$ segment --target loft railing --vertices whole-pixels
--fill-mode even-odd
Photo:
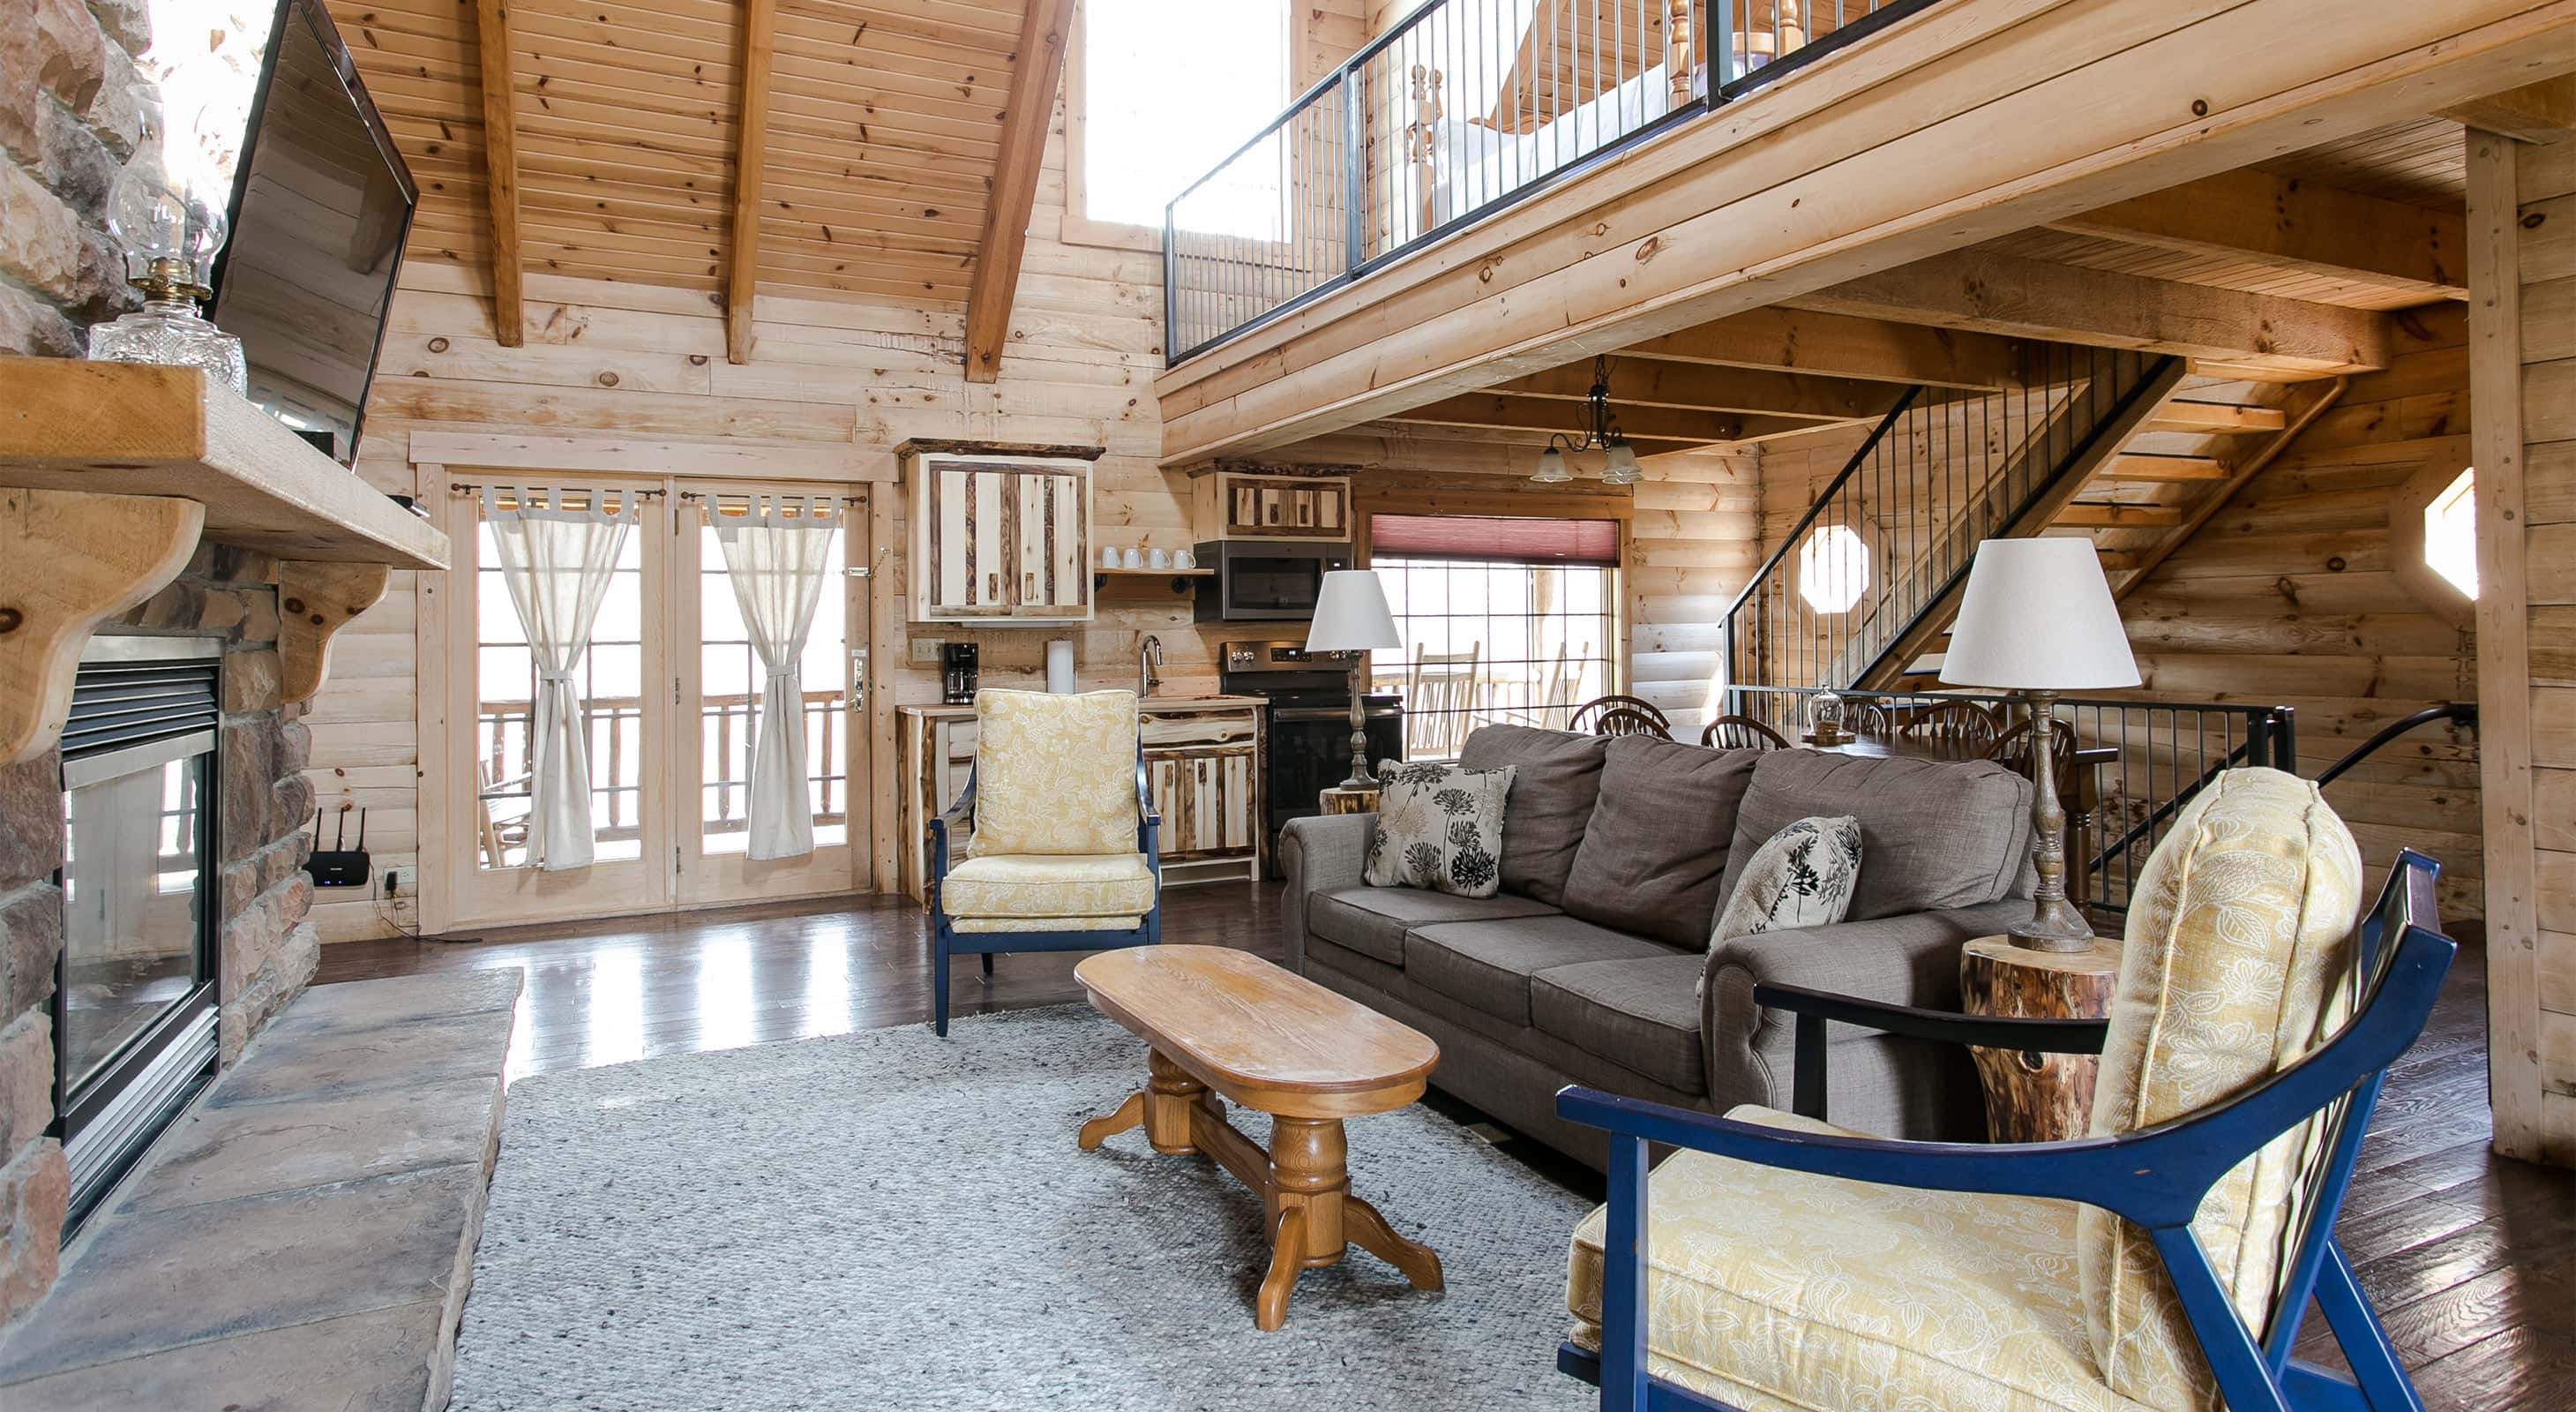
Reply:
[[[2098,454],[2111,431],[2173,375],[2176,359],[2121,350],[2038,344],[2028,361],[2022,385],[1974,395],[1920,387],[1908,389],[1785,536],[1731,606],[1723,622],[1724,681],[1738,685],[1842,688],[1867,684],[1920,637],[1925,615],[1939,609],[1962,582],[1979,541],[2007,532],[2078,466]]]
[[[2091,762],[2060,773],[2076,787],[2064,792],[2071,894],[2082,904],[2112,913],[2126,910],[2131,880],[2181,809],[2222,770],[2247,765],[2296,770],[2295,714],[2291,708],[2104,698],[2061,698],[2054,717],[2072,728],[2079,751],[2101,752]],[[1864,736],[1902,741],[1908,721],[1941,703],[1970,701],[1997,712],[1999,724],[2026,721],[2026,705],[2020,698],[1950,693],[1842,692],[1846,720],[1865,725]],[[1760,720],[1793,741],[1809,728],[1813,688],[1734,686],[1724,692],[1724,711]]]
[[[1939,0],[1429,0],[1304,93],[1227,159],[1167,203],[1164,229],[1167,360],[1176,363],[1411,250],[1519,200],[1557,179],[1674,123],[1723,103]],[[1710,55],[1721,58],[1712,96]]]

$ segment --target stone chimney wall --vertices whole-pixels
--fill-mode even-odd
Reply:
[[[134,307],[139,297],[125,285],[121,258],[106,236],[103,217],[110,185],[141,134],[142,119],[131,90],[138,77],[134,58],[148,46],[149,28],[144,0],[8,0],[0,5],[0,352],[72,357],[80,351],[88,324]]]
[[[150,34],[143,0],[0,0],[0,355],[78,356],[89,324],[136,305],[103,222],[110,185],[142,132],[132,88]],[[319,957],[318,937],[306,916],[313,890],[304,872],[314,794],[302,774],[310,746],[299,708],[281,707],[277,594],[262,555],[206,544],[179,578],[108,631],[221,637],[225,645],[217,892],[222,920],[218,998],[222,1063],[234,1062],[251,1036],[303,989]],[[53,998],[64,929],[62,893],[55,879],[66,845],[57,752],[0,769],[0,1329],[33,1305],[54,1281],[69,1178],[53,1124]]]

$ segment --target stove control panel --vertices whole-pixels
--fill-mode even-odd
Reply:
[[[1358,652],[1336,651],[1311,652],[1295,641],[1229,642],[1221,645],[1220,653],[1224,671],[1232,672],[1344,670],[1362,655]]]

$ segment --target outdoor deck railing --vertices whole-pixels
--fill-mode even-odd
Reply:
[[[1674,122],[1702,113],[1939,0],[1429,0],[1296,98],[1287,110],[1167,204],[1164,228],[1167,361],[1176,363],[1385,262],[1504,207]]]

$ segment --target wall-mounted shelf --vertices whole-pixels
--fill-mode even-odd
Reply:
[[[308,696],[321,685],[331,635],[381,595],[389,569],[442,570],[451,555],[447,537],[197,369],[31,358],[0,358],[0,532],[11,548],[0,556],[0,765],[48,750],[59,735],[78,658],[95,626],[142,603],[184,570],[201,539],[248,548],[276,558],[283,610],[279,645],[287,679]]]
[[[1215,570],[1211,567],[1173,568],[1154,569],[1141,567],[1133,568],[1099,568],[1092,571],[1094,590],[1106,589],[1113,581],[1167,580],[1172,593],[1183,594],[1194,591],[1198,580],[1215,577]]]

